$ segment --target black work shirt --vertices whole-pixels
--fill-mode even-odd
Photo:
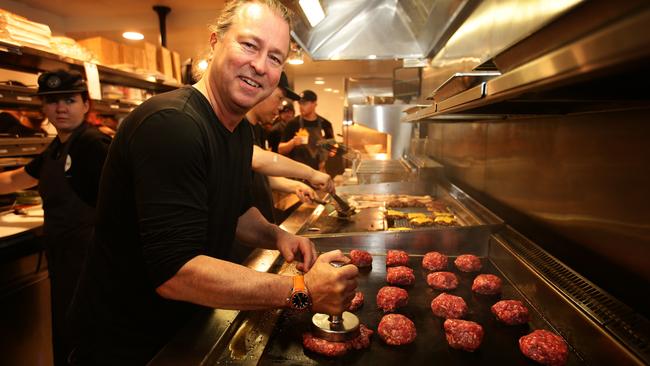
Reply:
[[[272,151],[277,153],[279,145],[282,139],[283,131],[286,126],[286,122],[283,121],[278,118],[276,123],[273,125],[272,129],[268,132],[267,137],[268,144]]]
[[[88,256],[86,273],[82,275],[79,294],[72,311],[73,319],[81,333],[82,344],[78,354],[91,364],[145,364],[161,347],[168,342],[200,307],[189,303],[164,299],[155,292],[156,288],[174,276],[185,263],[200,254],[225,259],[234,238],[238,217],[250,208],[252,138],[249,124],[244,121],[231,132],[222,125],[206,98],[191,86],[155,96],[138,107],[125,119],[113,141],[102,177],[98,205],[95,243]]]
[[[74,140],[71,141],[71,145],[68,152],[70,165],[65,174],[67,180],[74,192],[89,206],[95,207],[97,201],[99,182],[103,165],[111,142],[111,138],[90,125],[84,123],[77,128],[81,130]],[[57,155],[62,149],[64,145],[57,136],[44,152],[39,155],[25,166],[25,170],[29,175],[38,180],[47,179],[47,177],[41,177],[41,169],[45,154]]]
[[[320,170],[320,163],[324,162],[327,158],[327,154],[323,149],[318,146],[318,140],[323,139],[333,139],[334,135],[332,125],[329,121],[319,115],[315,120],[306,120],[299,115],[287,123],[282,136],[282,141],[286,142],[292,139],[300,129],[304,127],[309,133],[309,144],[303,145],[295,146],[287,156],[292,159],[307,165],[316,170]]]
[[[323,138],[328,139],[334,138],[333,128],[331,122],[319,115],[315,120],[308,120],[303,118],[303,124],[304,128],[317,127],[320,120],[321,125]],[[287,123],[282,133],[282,142],[286,142],[294,138],[296,134],[301,127],[300,122],[300,116],[298,116],[293,119]]]

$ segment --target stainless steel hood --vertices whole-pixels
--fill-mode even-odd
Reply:
[[[479,1],[475,0],[320,0],[327,17],[312,28],[300,8],[297,1],[283,0],[284,3],[294,11],[294,29],[292,33],[293,38],[310,56],[313,60],[344,60],[426,58],[438,51],[466,18]]]

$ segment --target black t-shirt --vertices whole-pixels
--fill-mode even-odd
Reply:
[[[286,142],[292,139],[300,129],[302,127],[309,131],[316,131],[315,135],[310,132],[309,143],[306,145],[295,146],[287,156],[293,159],[307,165],[316,170],[319,170],[320,164],[327,159],[327,154],[325,150],[317,146],[314,136],[325,139],[333,139],[334,135],[332,125],[329,121],[319,115],[315,120],[307,120],[298,116],[288,122],[283,132],[282,141]]]
[[[320,119],[322,131],[323,129],[323,135],[325,139],[330,139],[334,138],[333,128],[331,122],[319,115],[315,120],[309,120],[303,119],[303,124],[305,128],[317,127]],[[282,133],[282,142],[286,142],[292,139],[296,134],[300,128],[300,115],[288,122]]]
[[[277,121],[270,130],[267,135],[267,140],[272,151],[277,153],[278,151],[279,144],[282,140],[283,131],[286,126],[285,122],[277,118]]]
[[[244,121],[231,132],[222,125],[206,98],[193,87],[186,87],[153,97],[134,110],[124,121],[111,146],[101,181],[98,204],[95,242],[88,256],[86,271],[82,276],[78,296],[72,309],[73,322],[81,332],[82,345],[78,354],[91,364],[145,364],[165,344],[169,341],[200,307],[189,303],[164,299],[155,292],[156,288],[174,276],[185,263],[198,255],[226,258],[235,235],[238,217],[250,208],[252,138],[249,124]]]
[[[87,204],[92,207],[95,207],[97,202],[99,182],[102,170],[109,148],[111,141],[110,137],[102,133],[94,127],[84,123],[78,128],[81,130],[71,143],[68,153],[71,164],[65,175],[68,182],[76,194]],[[41,169],[45,154],[56,154],[64,147],[57,136],[44,152],[39,155],[25,166],[25,171],[31,176],[36,179],[47,179],[47,177],[41,177]]]

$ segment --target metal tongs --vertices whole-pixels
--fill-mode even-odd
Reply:
[[[355,209],[350,206],[349,203],[335,193],[330,191],[330,196],[335,200],[336,204],[335,208],[339,217],[350,217],[355,213]],[[322,200],[318,198],[312,198],[312,201],[322,205],[326,205],[330,203],[329,201]]]

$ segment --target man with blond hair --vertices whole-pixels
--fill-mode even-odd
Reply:
[[[200,308],[253,310],[285,307],[329,313],[339,313],[351,302],[356,286],[357,268],[351,265],[334,268],[330,261],[349,261],[340,251],[327,252],[318,257],[313,243],[305,238],[295,236],[266,221],[257,209],[251,206],[250,188],[253,147],[250,125],[242,121],[247,111],[266,98],[276,89],[289,48],[290,18],[287,9],[277,1],[237,1],[227,4],[213,29],[210,40],[213,58],[203,78],[195,85],[153,97],[134,110],[124,121],[115,138],[102,174],[95,239],[71,314],[82,341],[70,358],[75,364],[145,365]],[[297,262],[298,269],[306,272],[304,276],[286,276],[257,272],[225,260],[234,237],[262,248],[278,249],[287,262]]]

